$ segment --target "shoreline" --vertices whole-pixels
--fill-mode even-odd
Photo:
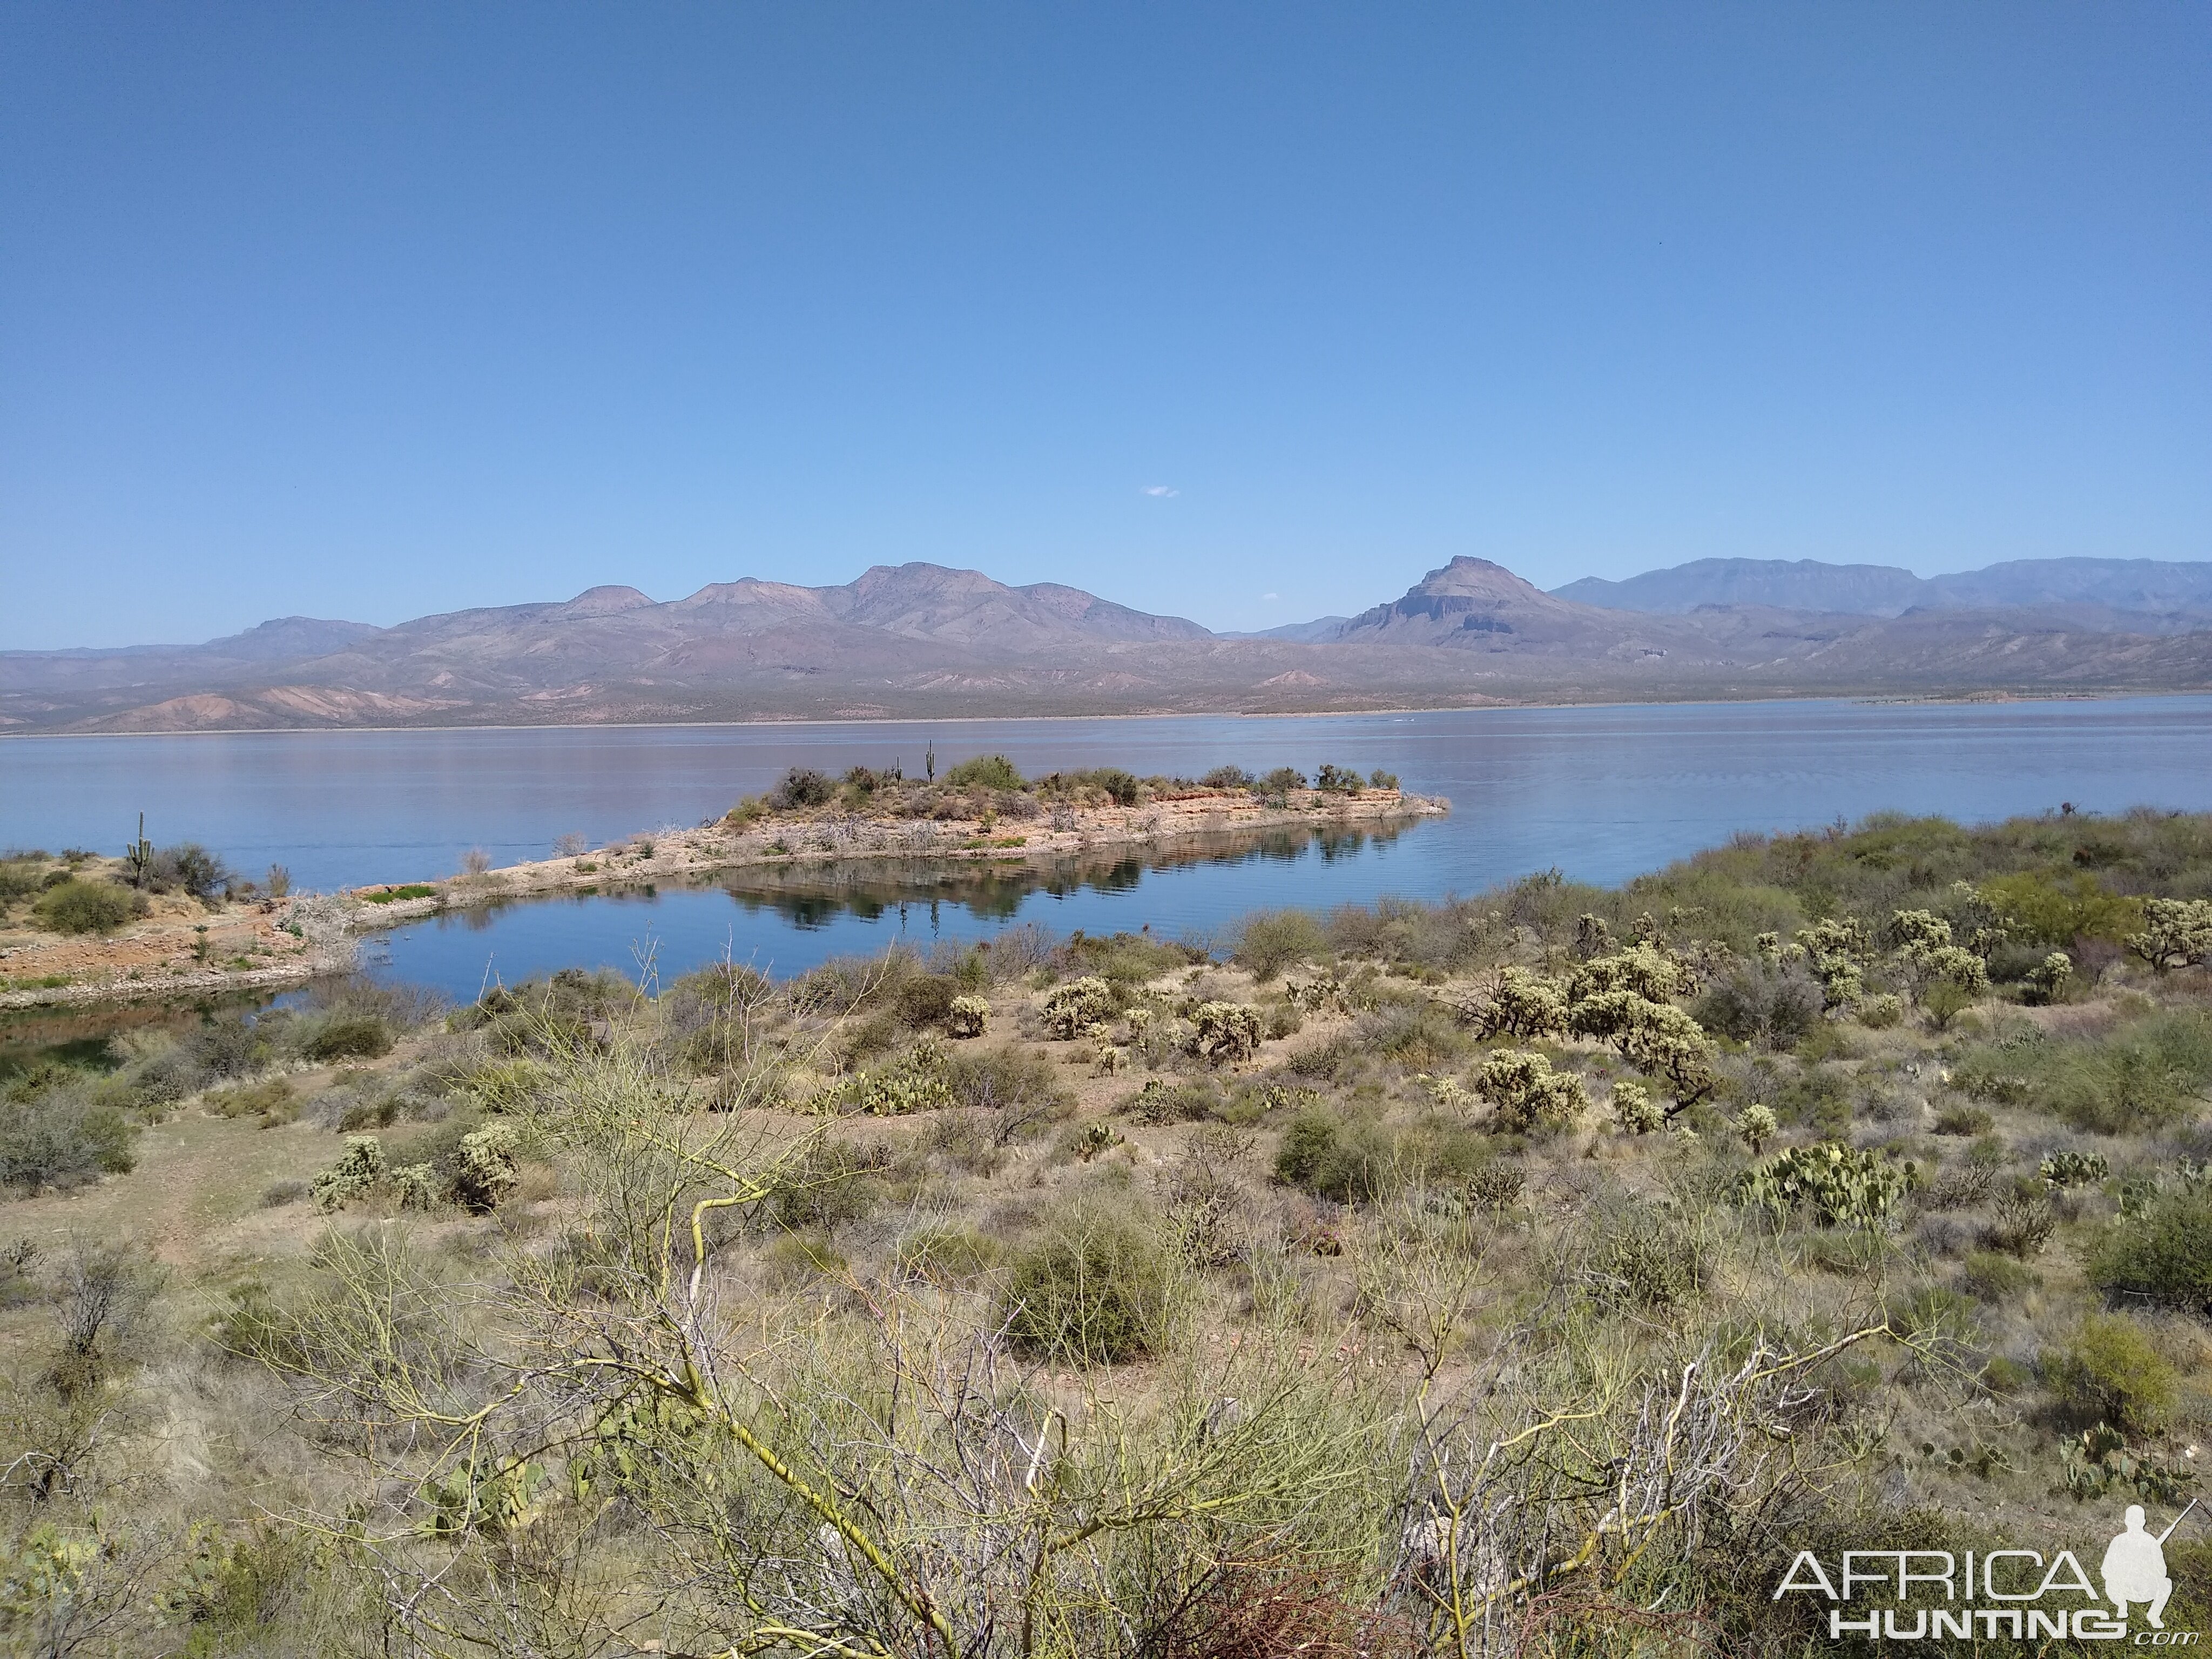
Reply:
[[[1352,793],[1292,790],[1278,806],[1238,789],[1179,791],[1137,805],[1065,806],[1024,819],[993,815],[919,818],[867,816],[827,808],[768,814],[742,824],[724,817],[693,829],[638,833],[597,849],[426,881],[368,884],[334,894],[243,902],[216,912],[171,904],[168,914],[110,936],[41,938],[0,954],[0,1012],[117,1005],[290,988],[348,969],[358,939],[434,915],[568,894],[590,897],[604,889],[629,890],[745,869],[820,872],[891,860],[1005,869],[1044,866],[1102,848],[1162,845],[1279,830],[1404,823],[1449,812],[1447,800],[1368,787]],[[245,965],[211,966],[196,953],[214,922],[228,917],[231,940],[245,936],[265,959]]]
[[[248,735],[350,735],[436,732],[656,730],[872,726],[945,726],[971,723],[1128,721],[1186,720],[1267,720],[1381,718],[1532,710],[1721,707],[1774,703],[1852,703],[1873,706],[2089,702],[2212,696],[2212,685],[2192,687],[2027,690],[1999,687],[1924,692],[1873,690],[1671,698],[1596,697],[1576,701],[1488,697],[1478,702],[1372,708],[1255,710],[1157,710],[1042,714],[981,713],[931,716],[763,715],[749,719],[520,722],[507,721],[404,725],[245,726],[176,730],[109,731],[15,731],[0,726],[0,741],[216,738]]]

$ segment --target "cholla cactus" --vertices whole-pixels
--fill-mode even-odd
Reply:
[[[382,1177],[386,1166],[380,1139],[374,1135],[349,1135],[338,1160],[313,1176],[311,1185],[312,1206],[319,1212],[328,1213],[355,1200],[368,1194]]]
[[[1043,1010],[1047,1028],[1055,1038],[1070,1041],[1110,1018],[1114,1008],[1111,988],[1103,978],[1086,975],[1054,988],[1044,999]]]
[[[1755,1103],[1745,1108],[1737,1119],[1737,1133],[1755,1157],[1763,1150],[1763,1146],[1778,1132],[1778,1124],[1775,1114],[1765,1103]]]
[[[1502,969],[1489,999],[1474,1013],[1477,1030],[1484,1036],[1510,1036],[1526,1040],[1564,1030],[1568,1015],[1567,996],[1554,981],[1522,967],[1507,967]]]
[[[1258,1012],[1246,1006],[1223,1001],[1201,1003],[1193,1012],[1193,1048],[1197,1054],[1212,1064],[1231,1063],[1250,1060],[1257,1053],[1262,1036]]]
[[[1638,1135],[1649,1134],[1662,1127],[1664,1115],[1645,1086],[1632,1080],[1623,1080],[1614,1084],[1610,1098],[1616,1125],[1623,1133]]]
[[[1492,1053],[1478,1070],[1474,1080],[1476,1091],[1495,1105],[1498,1127],[1523,1133],[1547,1122],[1570,1122],[1589,1106],[1588,1098],[1580,1078],[1573,1073],[1554,1072],[1548,1059],[1538,1053],[1504,1050]]]
[[[438,1184],[434,1169],[430,1164],[419,1163],[394,1168],[390,1171],[388,1182],[402,1208],[428,1210],[435,1207],[439,1197]]]
[[[2125,947],[2160,973],[2212,959],[2212,900],[2148,898],[2142,901],[2145,929],[2125,937]]]
[[[2069,955],[2063,951],[2052,951],[2037,966],[2028,970],[2026,977],[2028,986],[2039,1001],[2048,1005],[2058,1000],[2072,975],[2073,966]]]
[[[496,1120],[463,1137],[460,1145],[459,1164],[453,1182],[455,1199],[465,1207],[478,1213],[487,1213],[495,1208],[520,1180],[516,1155],[520,1138],[513,1124]]]
[[[952,999],[946,1021],[948,1032],[955,1038],[981,1037],[986,1032],[990,1010],[988,1000],[972,995],[959,995]]]

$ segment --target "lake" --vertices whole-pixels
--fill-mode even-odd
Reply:
[[[1024,881],[950,881],[940,872],[878,869],[800,891],[715,887],[523,903],[416,924],[386,934],[372,952],[374,969],[471,997],[481,985],[574,964],[672,975],[724,954],[790,973],[836,952],[878,951],[894,940],[979,938],[1010,923],[1207,937],[1253,908],[1464,893],[1553,866],[1575,878],[1610,884],[1744,830],[1793,830],[1889,809],[1978,821],[2058,807],[2212,809],[2212,697],[1958,704],[1833,701],[1486,710],[1380,715],[471,730],[0,739],[0,845],[122,848],[143,810],[155,842],[201,841],[250,875],[281,861],[301,888],[443,876],[473,847],[501,862],[542,855],[566,832],[600,843],[635,831],[702,822],[799,763],[831,771],[899,762],[915,774],[932,744],[940,763],[1001,750],[1028,772],[1104,765],[1193,776],[1215,765],[1388,768],[1411,790],[1449,798],[1451,817],[1331,844],[1298,838],[1162,864],[1128,857]]]

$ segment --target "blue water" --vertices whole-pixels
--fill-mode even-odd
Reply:
[[[143,809],[155,841],[200,840],[251,875],[282,861],[300,887],[326,887],[449,874],[472,846],[501,861],[543,855],[568,831],[599,843],[636,830],[700,823],[800,763],[831,770],[900,760],[912,775],[933,743],[941,763],[999,750],[1030,771],[1096,764],[1192,775],[1217,764],[1387,767],[1412,790],[1449,798],[1453,814],[1352,848],[1307,845],[1175,866],[1085,872],[1050,890],[929,896],[930,881],[878,881],[858,905],[836,891],[785,904],[715,889],[532,903],[415,925],[389,934],[377,969],[471,996],[488,975],[507,981],[571,963],[672,975],[725,953],[790,972],[836,952],[878,950],[893,939],[981,937],[1010,922],[1206,936],[1252,908],[1473,891],[1537,868],[1610,884],[1746,830],[1791,830],[1887,809],[1983,820],[2057,807],[2212,809],[2212,698],[1965,704],[1820,702],[1467,711],[1391,715],[391,732],[0,740],[0,845],[121,848]]]

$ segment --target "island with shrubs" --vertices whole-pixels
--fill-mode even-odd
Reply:
[[[281,866],[257,883],[196,844],[155,849],[141,834],[119,859],[79,850],[16,852],[0,859],[0,1008],[281,988],[344,969],[357,935],[440,913],[550,895],[629,890],[742,870],[808,872],[865,862],[1044,866],[1115,847],[1173,847],[1274,834],[1400,823],[1445,813],[1445,801],[1406,793],[1394,775],[1322,763],[1311,778],[1287,766],[1259,775],[1230,764],[1196,778],[1140,777],[1119,768],[1058,771],[1028,779],[1002,754],[968,758],[939,772],[933,748],[921,778],[858,766],[838,776],[793,766],[774,788],[701,825],[652,830],[599,848],[565,836],[550,858],[497,866],[480,851],[467,854],[459,872],[358,887],[336,895],[296,895]]]

